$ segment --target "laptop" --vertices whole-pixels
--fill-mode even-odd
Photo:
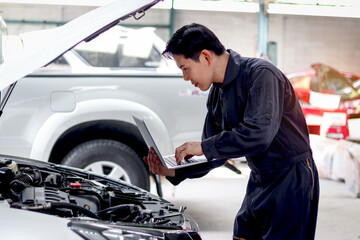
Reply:
[[[204,155],[200,156],[194,156],[188,159],[182,159],[179,165],[176,161],[175,156],[174,154],[165,156],[162,155],[159,150],[155,143],[154,139],[152,137],[150,132],[147,127],[145,122],[144,119],[141,119],[135,116],[133,116],[133,117],[138,128],[149,149],[153,147],[161,162],[167,169],[176,169],[190,166],[206,162],[208,161]]]

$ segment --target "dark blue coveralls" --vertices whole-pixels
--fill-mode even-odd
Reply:
[[[208,110],[204,126],[201,146],[208,162],[187,168],[177,169],[174,177],[166,178],[175,185],[187,178],[195,178],[203,176],[211,170],[224,164],[227,159],[245,156],[251,171],[246,193],[241,207],[235,219],[233,238],[282,240],[293,239],[305,240],[314,239],[318,209],[319,189],[318,173],[312,157],[307,127],[301,108],[291,84],[281,71],[267,61],[261,59],[241,57],[236,51],[228,50],[230,55],[223,84],[213,84],[210,91],[207,104]]]

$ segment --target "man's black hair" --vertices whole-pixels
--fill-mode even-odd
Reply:
[[[200,24],[194,23],[187,25],[182,27],[175,32],[172,37],[167,43],[166,48],[161,55],[171,60],[175,54],[179,54],[184,55],[185,58],[190,58],[195,61],[199,61],[199,56],[201,51],[205,49],[212,51],[217,55],[221,55],[225,51],[225,47],[223,45],[212,31],[206,27]]]

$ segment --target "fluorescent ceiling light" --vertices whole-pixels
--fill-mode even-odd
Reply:
[[[337,17],[341,17],[360,18],[360,7],[351,7],[329,6],[325,6],[303,5],[281,4],[270,4],[268,10],[268,14],[276,14],[299,15],[318,16]]]
[[[277,3],[296,4],[318,5],[322,5],[343,6],[360,6],[360,1],[358,0],[275,0],[272,2]]]
[[[211,11],[232,12],[249,12],[254,13],[258,12],[259,7],[258,3],[254,2],[238,2],[229,0],[227,1],[202,1],[186,0],[182,0],[180,1],[178,0],[174,2],[174,9],[191,10]]]

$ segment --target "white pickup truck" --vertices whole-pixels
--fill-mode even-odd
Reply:
[[[46,67],[38,70],[18,81],[7,103],[0,122],[0,149],[2,153],[79,167],[126,181],[148,190],[150,186],[149,173],[142,159],[147,153],[147,148],[133,120],[133,115],[145,118],[156,141],[164,154],[171,154],[177,146],[188,140],[199,140],[206,111],[206,93],[201,92],[183,79],[181,73],[173,63],[160,56],[165,46],[163,41],[155,35],[153,30],[148,28],[137,30],[115,27],[87,43],[83,43],[58,58]],[[2,99],[6,92],[5,88],[1,93]]]

